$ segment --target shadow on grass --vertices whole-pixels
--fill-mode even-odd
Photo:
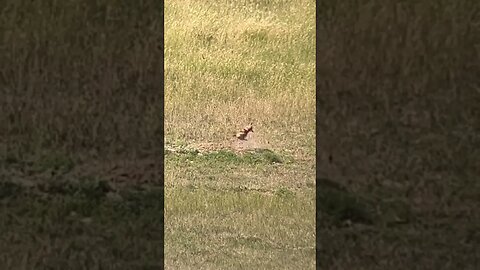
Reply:
[[[349,192],[346,188],[335,182],[328,179],[321,178],[317,179],[319,186],[317,190],[317,205],[323,215],[325,223],[329,223],[338,226],[353,223],[357,223],[369,225],[380,225],[391,226],[409,223],[414,217],[409,205],[401,201],[393,201],[381,200],[370,198]]]

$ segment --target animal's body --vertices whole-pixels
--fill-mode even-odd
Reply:
[[[253,128],[252,124],[250,124],[247,126],[241,131],[236,134],[235,137],[240,140],[246,140],[247,136],[249,132],[253,132]]]

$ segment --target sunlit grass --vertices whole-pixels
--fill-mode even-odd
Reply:
[[[213,1],[202,2],[190,1],[167,2],[165,21],[166,28],[165,37],[165,131],[169,140],[183,138],[216,142],[224,141],[240,126],[252,121],[260,128],[263,137],[279,148],[288,147],[295,149],[299,141],[310,141],[309,148],[314,146],[315,86],[314,74],[315,56],[315,34],[314,5],[313,1],[303,1],[296,3],[274,2],[261,8],[249,5],[224,4]],[[292,140],[285,140],[279,133],[289,132]]]
[[[165,17],[165,133],[166,143],[184,147],[195,142],[205,142],[222,145],[232,139],[232,135],[249,122],[253,122],[256,137],[268,143],[269,150],[240,154],[225,149],[204,153],[192,150],[168,153],[165,162],[165,242],[166,266],[175,269],[201,268],[228,269],[280,269],[284,268],[314,269],[315,249],[314,163],[315,135],[315,1],[226,1],[196,1],[182,0],[167,2]],[[301,156],[305,161],[295,160]]]

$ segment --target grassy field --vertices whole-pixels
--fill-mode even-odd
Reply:
[[[315,4],[312,0],[198,1],[167,1],[165,9],[165,47],[162,43],[162,1],[71,1],[5,1],[0,7],[0,253],[0,269],[160,269],[164,253],[166,269],[314,269],[316,245],[319,266],[325,269],[479,269],[480,176],[480,116],[479,5],[474,0],[404,1],[317,1],[319,23],[315,28]],[[251,121],[255,129],[242,151],[232,136]],[[162,210],[165,214],[165,236],[163,228]],[[315,224],[315,209],[320,218]],[[165,206],[162,199],[165,184]],[[165,73],[162,77],[164,53]]]
[[[479,6],[477,2],[468,0],[454,1],[341,1],[319,1],[319,22],[317,31],[318,83],[317,123],[319,199],[319,265],[324,269],[477,269],[480,264],[479,242],[480,220],[479,204],[480,192],[479,175],[480,117],[478,106],[480,99],[480,50]]]
[[[163,141],[162,88],[163,83],[162,4],[157,0],[137,2],[83,1],[1,1],[0,10],[0,182],[0,269],[160,269],[163,257],[163,210],[161,169]]]
[[[181,1],[166,1],[165,14],[165,137],[168,148],[165,158],[165,265],[167,269],[314,269],[315,263],[315,1]],[[252,121],[255,130],[245,153],[237,153],[232,135]]]

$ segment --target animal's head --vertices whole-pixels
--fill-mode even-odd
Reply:
[[[251,122],[249,125],[244,128],[244,129],[247,133],[250,132],[255,132],[253,130],[253,126]]]

